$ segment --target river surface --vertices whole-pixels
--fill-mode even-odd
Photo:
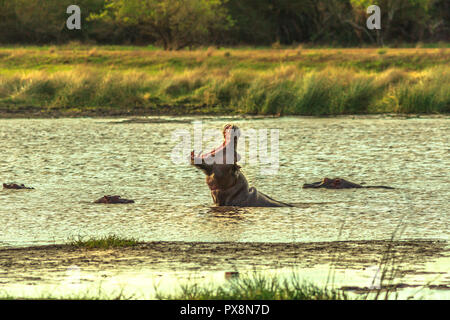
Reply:
[[[397,117],[380,116],[374,117],[312,118],[296,117],[250,119],[217,117],[213,118],[142,118],[130,121],[123,119],[0,119],[0,182],[16,182],[31,186],[35,190],[0,190],[0,248],[66,243],[70,238],[109,235],[137,238],[142,241],[225,242],[259,242],[272,243],[374,240],[388,240],[394,235],[397,240],[449,240],[450,160],[450,119],[446,117],[405,119]],[[174,163],[174,155],[179,155],[180,140],[175,133],[189,133],[190,141],[185,147],[186,151],[194,148],[194,128],[202,127],[203,134],[212,129],[216,136],[202,139],[205,152],[220,144],[223,125],[230,122],[237,124],[248,138],[255,132],[263,136],[267,130],[269,155],[278,146],[278,165],[263,163],[263,145],[258,141],[256,161],[250,162],[249,155],[255,147],[241,142],[238,150],[243,157],[242,170],[252,186],[278,200],[298,204],[293,208],[215,208],[202,173],[186,163]],[[325,177],[341,177],[356,183],[392,186],[395,190],[377,189],[358,189],[342,190],[302,189],[302,184],[318,181]],[[133,205],[98,205],[91,203],[104,195],[117,195],[136,201]],[[447,258],[438,262],[440,270],[450,269]],[[273,143],[270,137],[276,137],[273,130],[278,130],[278,139]],[[444,282],[450,281],[448,272]]]
[[[232,119],[168,118],[160,123],[136,123],[105,119],[0,120],[0,182],[15,182],[34,187],[32,191],[0,190],[0,246],[22,246],[61,243],[73,236],[95,236],[110,234],[137,238],[144,241],[178,241],[304,242],[321,241],[389,239],[397,226],[402,225],[402,237],[406,239],[449,239],[450,161],[450,119],[331,118],[288,118],[245,120]],[[252,186],[276,199],[300,204],[300,208],[249,208],[223,211],[215,209],[202,172],[186,164],[174,164],[171,158],[181,140],[173,138],[173,131],[188,130],[192,135],[191,143],[194,148],[194,121],[201,121],[204,131],[211,129],[218,133],[218,138],[203,142],[205,150],[221,143],[220,133],[224,124],[231,121],[239,126],[244,133],[251,130],[268,129],[270,154],[270,129],[279,129],[279,170],[267,171],[268,165],[243,158],[242,170]],[[318,181],[324,177],[341,177],[357,183],[393,186],[395,190],[373,189],[331,190],[302,189],[303,183]],[[94,205],[91,201],[112,194],[136,200],[133,205]],[[243,155],[248,147],[240,144],[238,149]]]

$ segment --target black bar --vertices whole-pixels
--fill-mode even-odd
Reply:
[[[431,301],[427,300],[417,301],[357,301],[274,301],[270,300],[234,301],[181,301],[177,300],[165,301],[154,300],[146,301],[139,300],[135,301],[78,301],[56,300],[52,301],[30,300],[9,300],[0,302],[0,307],[5,316],[7,311],[11,311],[14,316],[18,317],[24,313],[35,315],[40,314],[60,316],[81,317],[92,316],[96,314],[103,317],[109,314],[116,316],[123,313],[130,315],[135,314],[146,319],[290,319],[321,318],[326,315],[349,317],[378,317],[383,318],[392,311],[401,312],[402,318],[432,309],[434,313],[440,308],[445,312],[444,308],[448,309],[448,301]]]

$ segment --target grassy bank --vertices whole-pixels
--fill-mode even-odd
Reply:
[[[381,113],[450,113],[450,49],[301,49],[212,49],[192,51],[166,52],[152,49],[121,47],[64,47],[0,48],[0,112],[2,116],[32,115],[36,116],[57,115],[65,116],[82,115],[239,114],[322,115]]]
[[[78,236],[69,238],[67,244],[68,245],[75,248],[96,249],[123,248],[126,247],[133,247],[138,245],[141,243],[139,240],[132,238],[124,238],[114,235],[105,235],[107,236],[90,237],[86,237]]]
[[[320,245],[316,243],[307,244],[215,243],[169,242],[144,242],[131,238],[124,238],[113,234],[101,236],[74,236],[64,244],[23,248],[8,248],[0,250],[6,275],[3,279],[5,286],[0,292],[0,299],[141,299],[145,297],[153,299],[204,300],[340,300],[354,299],[363,300],[397,299],[401,296],[403,288],[416,288],[403,297],[414,300],[419,291],[432,288],[432,282],[419,286],[403,278],[413,268],[407,262],[417,258],[417,254],[444,253],[446,244],[435,248],[431,242],[423,246],[416,242],[397,241],[393,236],[391,240],[360,243],[367,249],[357,248],[354,241],[327,242]],[[369,278],[360,283],[364,286],[344,286],[338,273],[361,270],[377,264],[377,271],[368,274]],[[157,281],[139,286],[131,278],[128,284],[123,286],[114,280],[123,271],[132,271],[147,280],[154,270]],[[176,274],[173,282],[168,277],[163,284],[159,277],[165,270],[171,272],[180,268],[194,273],[183,278]],[[322,276],[316,278],[306,271],[324,263],[330,265],[326,279]],[[90,282],[66,282],[68,272],[72,271],[83,271],[83,279],[90,279]],[[281,262],[294,253],[300,263],[293,266],[289,261],[290,272]],[[8,290],[10,284],[26,284],[31,291]],[[330,260],[313,262],[314,252],[327,255]],[[374,254],[373,262],[364,257],[364,250]],[[33,273],[24,278],[23,269],[33,268]],[[249,256],[255,268],[252,272],[247,270]],[[55,279],[61,281],[60,286],[48,289]],[[266,270],[269,260],[277,266],[271,270]],[[212,272],[210,278],[195,272]],[[292,245],[287,256],[282,254],[283,250]],[[305,256],[310,257],[304,266],[300,264]],[[164,261],[176,262],[169,269]],[[188,251],[191,267],[185,265]],[[200,263],[201,267],[197,269],[192,263]],[[102,278],[109,278],[108,283],[104,284]],[[270,256],[267,251],[268,246],[272,248]],[[394,234],[403,232],[399,227]],[[233,261],[231,266],[223,261]],[[96,281],[92,274],[100,276]],[[419,269],[417,274],[422,274],[423,270]],[[232,274],[224,270],[234,270]],[[236,256],[236,251],[242,251]],[[354,256],[353,261],[348,258]],[[321,273],[320,267],[317,274]]]
[[[339,300],[360,299],[356,296],[349,297],[343,290],[323,288],[309,282],[300,280],[296,277],[288,280],[266,275],[262,273],[256,273],[239,278],[230,280],[220,285],[213,284],[209,285],[200,285],[196,283],[180,284],[179,292],[171,294],[156,293],[154,299],[159,300]],[[102,287],[98,288],[87,289],[82,292],[65,294],[61,296],[50,292],[43,292],[39,295],[32,298],[31,299],[46,300],[126,300],[139,299],[141,297],[125,293],[123,289],[110,292],[105,291]],[[0,300],[30,299],[29,297],[19,297],[7,292],[0,292]]]
[[[299,279],[295,273],[291,277],[287,279],[255,272],[228,281],[221,285],[199,285],[195,283],[180,284],[180,292],[172,295],[168,294],[157,294],[157,299],[170,300],[349,300],[348,294],[341,290],[321,287],[309,282]]]

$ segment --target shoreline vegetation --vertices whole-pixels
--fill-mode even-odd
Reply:
[[[207,48],[195,50],[166,51],[153,47],[103,46],[72,44],[57,46],[6,46],[0,48],[0,118],[107,116],[208,115],[275,115],[329,116],[365,114],[450,114],[450,49],[445,45],[435,48],[339,48],[317,49],[299,47],[271,48]]]
[[[111,275],[116,273],[118,269],[133,266],[145,266],[149,270],[173,269],[181,261],[185,261],[187,251],[194,262],[187,270],[196,273],[198,264],[208,271],[220,271],[233,270],[234,275],[222,284],[187,282],[178,282],[179,288],[170,293],[160,291],[155,287],[155,299],[200,300],[206,299],[249,300],[255,299],[308,300],[324,300],[361,299],[372,300],[397,298],[397,290],[403,288],[411,288],[418,291],[424,288],[447,289],[446,285],[434,285],[429,283],[425,285],[409,284],[402,280],[405,275],[424,272],[420,268],[414,271],[406,262],[421,265],[430,259],[438,257],[446,250],[447,245],[446,241],[392,240],[356,241],[338,241],[318,243],[234,243],[221,242],[213,243],[189,242],[142,242],[136,239],[110,235],[89,237],[76,236],[69,238],[65,244],[46,245],[20,248],[0,248],[1,265],[8,273],[8,277],[14,281],[47,281],[55,278],[67,276],[67,269],[75,265],[82,269],[101,269],[104,275]],[[378,264],[379,274],[379,283],[370,287],[336,287],[334,281],[336,270],[343,269],[358,269]],[[44,294],[36,299],[132,299],[138,298],[119,292],[95,291],[93,295],[88,290],[77,294],[69,293],[65,296],[56,296],[52,293]],[[311,268],[311,264],[330,264],[326,285],[320,286],[301,278],[301,268]],[[292,270],[290,276],[270,275],[262,270],[283,268]],[[260,270],[248,271],[248,256],[253,256],[254,266],[265,266]],[[18,299],[15,295],[3,290],[0,294],[0,299]],[[32,268],[32,272],[26,275],[16,272],[25,268]]]
[[[74,236],[68,239],[66,246],[75,248],[94,249],[105,249],[116,248],[133,247],[143,243],[138,240],[134,238],[123,238],[116,235],[112,235],[93,237],[85,237],[78,235],[79,236]]]

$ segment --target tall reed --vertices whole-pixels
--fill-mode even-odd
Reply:
[[[210,69],[204,67],[196,68],[181,73],[167,69],[157,73],[151,73],[135,70],[123,71],[115,70],[103,70],[87,67],[81,67],[75,70],[53,72],[37,71],[22,73],[0,75],[0,111],[13,111],[17,108],[24,110],[29,107],[39,108],[46,112],[70,110],[74,108],[80,111],[101,109],[128,110],[132,114],[133,110],[142,109],[157,112],[161,106],[165,106],[165,112],[175,114],[183,111],[183,106],[193,106],[199,113],[210,112],[218,113],[227,112],[255,114],[329,115],[375,113],[380,112],[413,113],[448,113],[450,109],[450,67],[432,68],[417,72],[408,72],[397,69],[390,69],[380,73],[359,71],[351,69],[331,67],[320,70],[305,70],[291,65],[278,68],[270,71]]]

